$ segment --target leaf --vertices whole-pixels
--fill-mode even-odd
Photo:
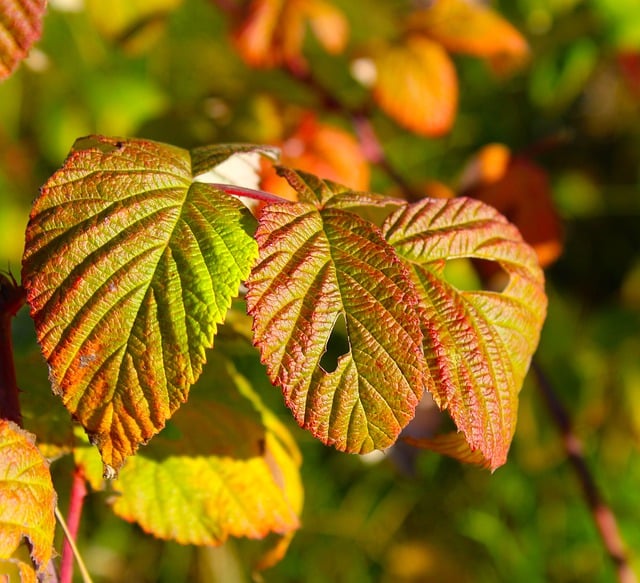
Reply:
[[[417,438],[409,436],[402,438],[405,442],[415,447],[422,449],[426,449],[440,454],[448,456],[464,463],[475,465],[484,468],[490,468],[489,463],[482,453],[480,449],[472,450],[462,433],[446,433],[430,438]]]
[[[368,189],[370,173],[368,162],[364,156],[357,141],[351,134],[340,128],[319,122],[314,115],[305,115],[296,129],[281,145],[282,153],[280,162],[284,165],[300,169],[327,179],[342,183],[353,189],[362,191]],[[284,178],[278,176],[272,165],[267,165],[263,171],[262,189],[290,200],[297,200],[297,194]]]
[[[0,500],[0,560],[10,560],[25,537],[28,541],[31,551],[31,558],[39,572],[43,571],[52,556],[55,525],[54,511],[56,503],[56,495],[52,484],[48,463],[40,453],[34,442],[35,437],[12,422],[0,419]],[[23,563],[16,565],[20,572],[28,572],[30,566]]]
[[[473,450],[480,450],[493,470],[505,462],[517,419],[517,397],[537,343],[546,310],[543,274],[536,261],[535,253],[522,239],[515,227],[491,207],[470,199],[427,199],[397,210],[388,217],[382,228],[386,239],[412,268],[411,276],[421,298],[420,308],[424,337],[424,350],[433,382],[433,396],[440,408],[447,410]],[[479,290],[459,291],[443,278],[443,269],[448,259],[474,258],[498,262],[510,279],[502,293]]]
[[[261,538],[272,532],[284,534],[294,531],[298,526],[298,516],[302,503],[302,488],[299,475],[300,456],[297,447],[285,428],[264,406],[249,386],[226,361],[214,354],[198,383],[193,387],[189,402],[176,413],[166,430],[127,462],[112,485],[117,493],[113,506],[115,513],[128,521],[135,521],[146,531],[160,538],[174,540],[184,544],[221,544],[230,536]],[[75,459],[88,466],[90,480],[97,477],[84,448],[79,448]]]
[[[239,24],[234,34],[235,44],[242,58],[251,66],[269,68],[285,64],[296,69],[306,69],[306,64],[302,52],[306,25],[309,25],[325,50],[333,54],[341,53],[346,43],[348,32],[348,24],[342,12],[330,3],[323,0],[253,0],[249,6],[247,18]]]
[[[450,51],[463,53],[490,59],[498,70],[507,70],[520,64],[525,60],[529,53],[528,44],[521,34],[507,21],[495,11],[476,0],[436,0],[427,7],[413,12],[407,21],[407,29],[411,32],[424,34]]]
[[[112,476],[126,458],[164,426],[165,422],[187,397],[189,388],[198,378],[205,360],[205,348],[211,347],[216,330],[258,253],[251,233],[254,227],[250,212],[236,199],[194,178],[227,157],[250,155],[256,148],[244,146],[194,150],[192,169],[189,151],[153,142],[95,136],[78,140],[63,167],[48,180],[34,204],[27,233],[22,277],[39,341],[49,368],[54,390],[100,450],[107,474]]]
[[[461,188],[461,195],[478,199],[492,206],[509,218],[518,228],[523,237],[536,251],[540,265],[546,267],[553,263],[562,253],[562,231],[559,219],[553,203],[547,172],[531,160],[523,156],[512,155],[508,148],[500,144],[491,144],[481,149],[466,167],[463,177]]]
[[[339,207],[341,195],[349,196],[344,187],[300,172],[281,170],[300,195],[302,202],[270,204],[262,212],[256,236],[260,249],[260,259],[247,282],[247,306],[254,319],[254,340],[272,383],[282,388],[287,406],[291,409],[298,423],[324,442],[346,452],[361,453],[389,446],[412,417],[424,389],[424,362],[421,331],[415,310],[417,299],[407,271],[376,226]],[[336,368],[332,373],[321,368],[321,360],[339,319],[345,322],[349,350],[338,359]]]
[[[26,57],[32,45],[40,38],[42,30],[42,23],[46,6],[46,0],[1,0],[0,5],[0,81],[9,77],[19,62]]]
[[[427,136],[438,136],[448,131],[452,126],[457,108],[458,94],[457,78],[454,66],[446,52],[438,43],[417,35],[406,38],[401,44],[383,47],[375,53],[374,58],[377,74],[373,90],[374,98],[382,110],[402,126],[416,133]]]

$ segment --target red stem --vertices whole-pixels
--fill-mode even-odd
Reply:
[[[292,202],[267,192],[228,184],[208,183],[208,185],[216,188],[230,195],[249,198],[255,200],[265,202],[288,203]]]
[[[543,397],[552,418],[560,433],[568,460],[581,486],[586,503],[590,510],[606,551],[615,567],[619,583],[637,583],[638,581],[629,563],[623,541],[620,534],[615,516],[605,501],[585,460],[582,451],[582,444],[579,438],[574,433],[569,415],[557,395],[547,376],[538,364],[534,361],[532,369],[537,379],[537,385]]]
[[[76,541],[83,509],[84,502],[87,492],[86,482],[84,471],[81,467],[77,466],[73,474],[73,479],[70,497],[69,507],[66,519],[69,532],[74,542]],[[60,574],[60,583],[72,583],[74,566],[74,557],[72,548],[67,539],[65,538],[62,551]]]

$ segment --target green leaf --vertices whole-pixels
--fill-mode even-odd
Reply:
[[[478,201],[460,198],[456,199],[427,199],[397,210],[386,219],[383,230],[388,241],[412,269],[412,278],[420,296],[420,311],[424,335],[424,350],[433,381],[432,394],[441,409],[448,409],[459,430],[463,432],[472,450],[480,450],[493,470],[505,462],[517,419],[517,398],[538,340],[546,310],[543,275],[534,252],[522,239],[516,228],[494,209]],[[474,258],[498,262],[510,279],[503,292],[458,290],[444,279],[443,272],[447,259]]]
[[[299,474],[300,456],[295,443],[285,428],[262,404],[257,396],[229,363],[214,353],[198,383],[192,389],[189,402],[176,413],[165,430],[125,464],[112,486],[118,494],[114,499],[113,511],[124,519],[137,522],[144,530],[160,538],[174,540],[184,544],[221,544],[230,536],[261,538],[272,532],[286,534],[297,529],[302,502],[302,488]],[[87,447],[76,450],[76,460],[86,468],[88,478],[94,485],[100,477],[91,458],[91,451]]]
[[[258,252],[252,236],[255,221],[243,204],[212,186],[193,179],[212,168],[198,156],[197,172],[193,172],[189,151],[159,143],[92,136],[78,140],[63,167],[47,181],[33,207],[27,231],[23,270],[23,281],[40,345],[50,368],[50,377],[55,391],[101,451],[107,475],[113,476],[123,460],[160,430],[175,410],[186,400],[190,385],[197,380],[205,360],[205,348],[212,346],[214,335],[243,279],[247,276]],[[218,152],[215,162],[252,151],[249,147],[229,147]]]
[[[13,564],[21,573],[30,571],[30,565],[16,563],[12,556],[26,537],[31,550],[31,558],[38,571],[42,571],[50,560],[52,555],[55,526],[54,510],[56,503],[56,496],[51,479],[48,462],[43,457],[34,443],[35,439],[33,435],[23,430],[11,421],[0,420],[0,501],[0,559],[9,560],[6,564],[1,560],[0,570]]]
[[[301,173],[282,171],[304,202],[267,205],[262,213],[256,236],[260,249],[259,261],[247,282],[247,306],[254,319],[254,342],[259,349],[272,383],[282,388],[287,403],[299,424],[324,442],[344,451],[363,453],[392,444],[401,430],[411,419],[424,389],[425,371],[420,324],[416,309],[418,300],[410,276],[390,245],[385,242],[378,227],[339,206],[344,187]],[[339,357],[335,371],[323,370],[321,360],[333,335],[334,325],[344,320],[350,350]],[[346,193],[345,197],[353,202],[353,197]]]
[[[10,76],[19,62],[26,57],[33,43],[41,37],[42,23],[46,5],[46,0],[3,0],[0,4],[0,81]]]

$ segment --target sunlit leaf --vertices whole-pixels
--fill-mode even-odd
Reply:
[[[454,66],[446,52],[439,44],[423,37],[416,35],[407,38],[402,43],[382,48],[374,55],[377,73],[374,89],[374,98],[383,111],[404,127],[422,135],[437,136],[447,132],[452,126],[457,107],[458,95],[457,77]]]
[[[415,291],[406,269],[376,227],[348,210],[339,208],[340,194],[345,188],[302,173],[283,171],[303,202],[268,205],[263,211],[256,236],[261,251],[259,261],[247,282],[247,305],[254,318],[254,339],[272,382],[281,388],[298,423],[324,442],[344,451],[363,453],[390,445],[411,418],[424,389],[424,362],[421,333],[416,311]],[[334,336],[334,327],[344,324],[349,347],[338,359],[334,370],[325,370],[321,362],[327,346]]]
[[[299,69],[307,67],[302,52],[307,24],[309,26],[325,50],[334,54],[342,51],[346,42],[348,33],[348,24],[342,12],[330,3],[323,0],[253,0],[248,9],[247,17],[241,22],[234,35],[236,45],[242,57],[251,65],[257,67],[272,67],[283,64]]]
[[[8,77],[13,71],[19,62],[26,57],[31,47],[40,37],[42,29],[42,22],[46,5],[46,0],[1,0],[0,5],[0,81]]]
[[[40,453],[34,442],[36,438],[10,421],[0,420],[0,512],[0,559],[10,559],[25,538],[28,542],[31,550],[31,558],[37,570],[42,571],[52,557],[55,524],[54,511],[56,503],[56,495],[52,484],[48,463]],[[16,565],[20,571],[30,572],[30,565]]]
[[[284,142],[281,146],[282,151],[281,164],[300,169],[327,179],[342,183],[355,190],[364,191],[368,189],[370,172],[368,164],[356,139],[348,132],[340,128],[319,122],[313,115],[306,115],[293,133]],[[284,178],[278,176],[273,166],[269,164],[265,168],[261,188],[290,200],[298,199],[295,191]]]
[[[523,61],[528,55],[528,44],[521,34],[507,21],[495,11],[478,0],[436,0],[427,7],[416,11],[409,18],[407,24],[409,30],[425,34],[442,45],[448,50],[491,59],[495,67],[499,70],[509,69]]]
[[[546,172],[533,161],[521,156],[515,156],[502,144],[493,144],[483,147],[466,167],[460,194],[480,200],[492,206],[510,219],[519,229],[523,237],[536,251],[539,262],[544,268],[554,262],[562,253],[562,232],[560,222],[553,203],[549,181]]]
[[[78,140],[63,167],[48,180],[33,207],[26,237],[23,278],[39,342],[48,363],[53,388],[101,451],[106,473],[113,474],[126,458],[164,426],[166,420],[186,399],[190,385],[199,377],[205,358],[205,348],[212,346],[217,324],[222,321],[241,280],[247,276],[258,250],[251,235],[255,222],[244,205],[213,187],[193,179],[230,157],[249,155],[258,150],[247,146],[206,148],[191,152],[163,144],[140,140],[120,140],[98,136]]]
[[[427,199],[397,210],[387,218],[383,230],[388,241],[412,268],[412,278],[421,298],[420,307],[423,326],[425,354],[434,384],[432,388],[435,401],[443,409],[447,409],[457,426],[464,434],[472,450],[480,450],[493,470],[505,462],[517,419],[517,397],[536,346],[546,310],[543,275],[537,263],[534,251],[524,242],[516,229],[491,207],[470,199]],[[446,262],[458,258],[474,258],[497,262],[508,277],[508,283],[502,293],[480,290],[461,291],[449,284],[442,275]]]
[[[302,502],[302,489],[299,474],[300,457],[296,445],[286,429],[262,404],[250,387],[224,359],[213,355],[198,383],[192,389],[189,402],[176,413],[167,428],[125,465],[112,485],[117,494],[113,506],[115,513],[127,520],[137,522],[145,530],[160,538],[174,540],[184,544],[222,544],[228,536],[263,537],[272,532],[285,534],[297,529]],[[94,483],[100,479],[87,448],[79,448],[75,459],[88,469],[88,477]]]

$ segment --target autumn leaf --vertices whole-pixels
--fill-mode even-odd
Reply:
[[[480,200],[494,207],[518,227],[523,237],[535,250],[541,267],[547,267],[559,257],[562,251],[562,229],[553,202],[547,173],[538,165],[526,157],[513,155],[507,147],[500,144],[491,144],[481,149],[468,164],[463,174],[460,194]]]
[[[55,526],[54,510],[56,503],[56,495],[52,484],[48,463],[40,453],[34,442],[36,437],[9,421],[0,420],[0,507],[0,571],[13,570],[29,578],[33,567],[12,557],[25,538],[28,542],[31,552],[31,558],[38,572],[42,572],[51,559]]]
[[[463,53],[489,59],[498,72],[507,71],[523,62],[529,54],[528,44],[521,34],[499,14],[483,3],[476,0],[436,0],[427,7],[413,12],[407,20],[407,29],[411,32],[424,34],[450,51]]]
[[[22,279],[39,341],[48,364],[54,390],[101,451],[106,473],[112,476],[126,458],[161,429],[175,410],[186,400],[190,385],[198,379],[205,360],[205,348],[211,347],[216,330],[257,255],[251,213],[238,201],[197,177],[222,167],[225,161],[255,156],[267,150],[249,146],[203,148],[191,151],[143,140],[123,140],[95,136],[78,140],[63,167],[48,180],[34,204],[27,230]],[[251,164],[245,165],[251,180],[257,180]]]
[[[256,236],[260,249],[259,261],[246,283],[248,309],[254,320],[254,340],[272,383],[282,388],[286,402],[299,424],[325,443],[347,452],[362,453],[391,445],[403,427],[411,420],[426,383],[420,324],[417,316],[415,291],[406,269],[383,238],[378,228],[341,205],[341,196],[350,197],[345,187],[302,173],[282,169],[282,173],[299,194],[301,202],[270,204],[262,212]],[[344,321],[349,349],[337,359],[334,370],[324,369],[321,361],[335,330]],[[374,198],[360,195],[360,203],[378,203]]]
[[[296,129],[281,145],[281,164],[302,170],[333,181],[339,182],[355,190],[364,191],[368,189],[370,173],[369,166],[356,139],[345,130],[318,121],[314,115],[305,115]],[[298,199],[295,191],[284,178],[278,176],[272,164],[265,161],[260,188],[290,200]]]
[[[113,499],[114,513],[127,520],[138,523],[144,530],[158,537],[186,544],[217,545],[224,543],[228,536],[262,538],[271,532],[286,536],[298,527],[302,501],[302,488],[299,475],[300,455],[293,439],[281,423],[262,404],[257,395],[229,362],[214,353],[203,374],[192,389],[189,402],[176,413],[167,429],[126,463],[112,486],[116,494]],[[95,488],[101,477],[91,449],[81,446],[75,451],[76,461],[82,465]]]
[[[298,70],[307,68],[302,52],[306,26],[309,26],[325,50],[333,54],[341,53],[346,43],[348,32],[348,24],[342,12],[326,0],[252,0],[248,10],[248,15],[240,24],[234,34],[235,44],[242,58],[250,65],[256,67],[273,67],[285,64]]]
[[[0,0],[0,82],[11,74],[18,63],[26,57],[31,47],[41,36],[42,24],[46,6],[46,0]]]
[[[411,35],[399,44],[381,47],[373,55],[377,73],[373,89],[374,98],[382,110],[402,126],[416,133],[427,136],[438,136],[448,131],[452,126],[457,108],[458,92],[456,72],[451,60],[440,44],[418,35]]]
[[[480,449],[472,450],[463,433],[445,433],[429,438],[403,437],[403,441],[417,448],[424,449],[450,457],[464,463],[481,467],[487,469],[490,467],[490,462],[483,454]]]
[[[505,462],[517,419],[518,394],[537,344],[546,309],[543,274],[537,263],[535,253],[522,239],[516,228],[494,209],[478,201],[464,198],[451,199],[428,199],[396,209],[386,220],[383,229],[386,239],[411,268],[411,275],[420,299],[419,309],[424,337],[424,350],[432,380],[431,390],[438,407],[448,410],[459,430],[463,432],[472,451],[479,450],[493,470]],[[460,291],[447,282],[444,276],[446,261],[460,258],[474,258],[497,262],[508,276],[508,282],[502,293],[480,290]]]

